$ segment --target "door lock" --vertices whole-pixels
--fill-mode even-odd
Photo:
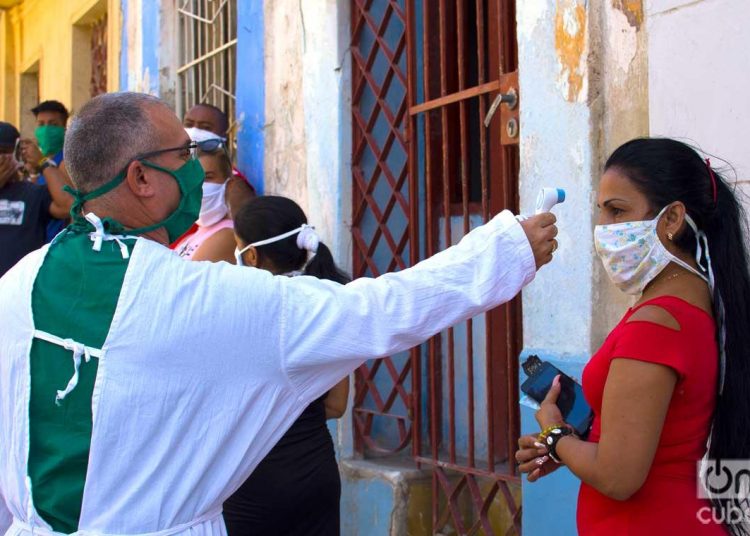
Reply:
[[[509,110],[514,110],[518,104],[518,94],[515,88],[511,88],[507,93],[499,93],[496,97],[489,109],[485,117],[484,122],[485,127],[489,127],[491,121],[499,106],[504,103],[507,104]]]

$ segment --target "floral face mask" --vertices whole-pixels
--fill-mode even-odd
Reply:
[[[625,293],[633,295],[640,295],[648,284],[671,262],[675,263],[705,280],[713,292],[713,279],[706,235],[696,227],[695,223],[689,215],[685,215],[686,222],[695,232],[697,239],[696,261],[701,268],[701,259],[705,257],[707,264],[705,275],[670,253],[663,245],[656,232],[657,223],[668,207],[664,207],[654,219],[606,225],[596,225],[594,234],[596,250],[612,282]]]

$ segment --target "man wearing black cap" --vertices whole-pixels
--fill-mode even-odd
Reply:
[[[0,121],[0,277],[28,253],[41,247],[45,242],[45,233],[46,227],[51,218],[66,218],[72,202],[72,197],[62,191],[63,183],[50,181],[44,186],[21,180],[19,173],[22,163],[17,160],[16,153],[20,134],[13,125]]]

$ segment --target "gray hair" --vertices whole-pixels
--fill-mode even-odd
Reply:
[[[76,188],[85,193],[93,190],[112,179],[120,172],[138,155],[154,150],[159,142],[159,136],[146,111],[148,107],[156,105],[166,105],[158,98],[147,94],[128,92],[101,94],[84,105],[73,119],[66,132],[64,144],[64,157],[66,168]]]

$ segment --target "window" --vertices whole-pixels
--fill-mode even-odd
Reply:
[[[236,59],[237,33],[237,0],[178,0],[179,36],[179,55],[177,105],[177,113],[181,117],[196,104],[203,103],[214,105],[226,113],[230,121],[230,138],[233,139],[235,107]]]

